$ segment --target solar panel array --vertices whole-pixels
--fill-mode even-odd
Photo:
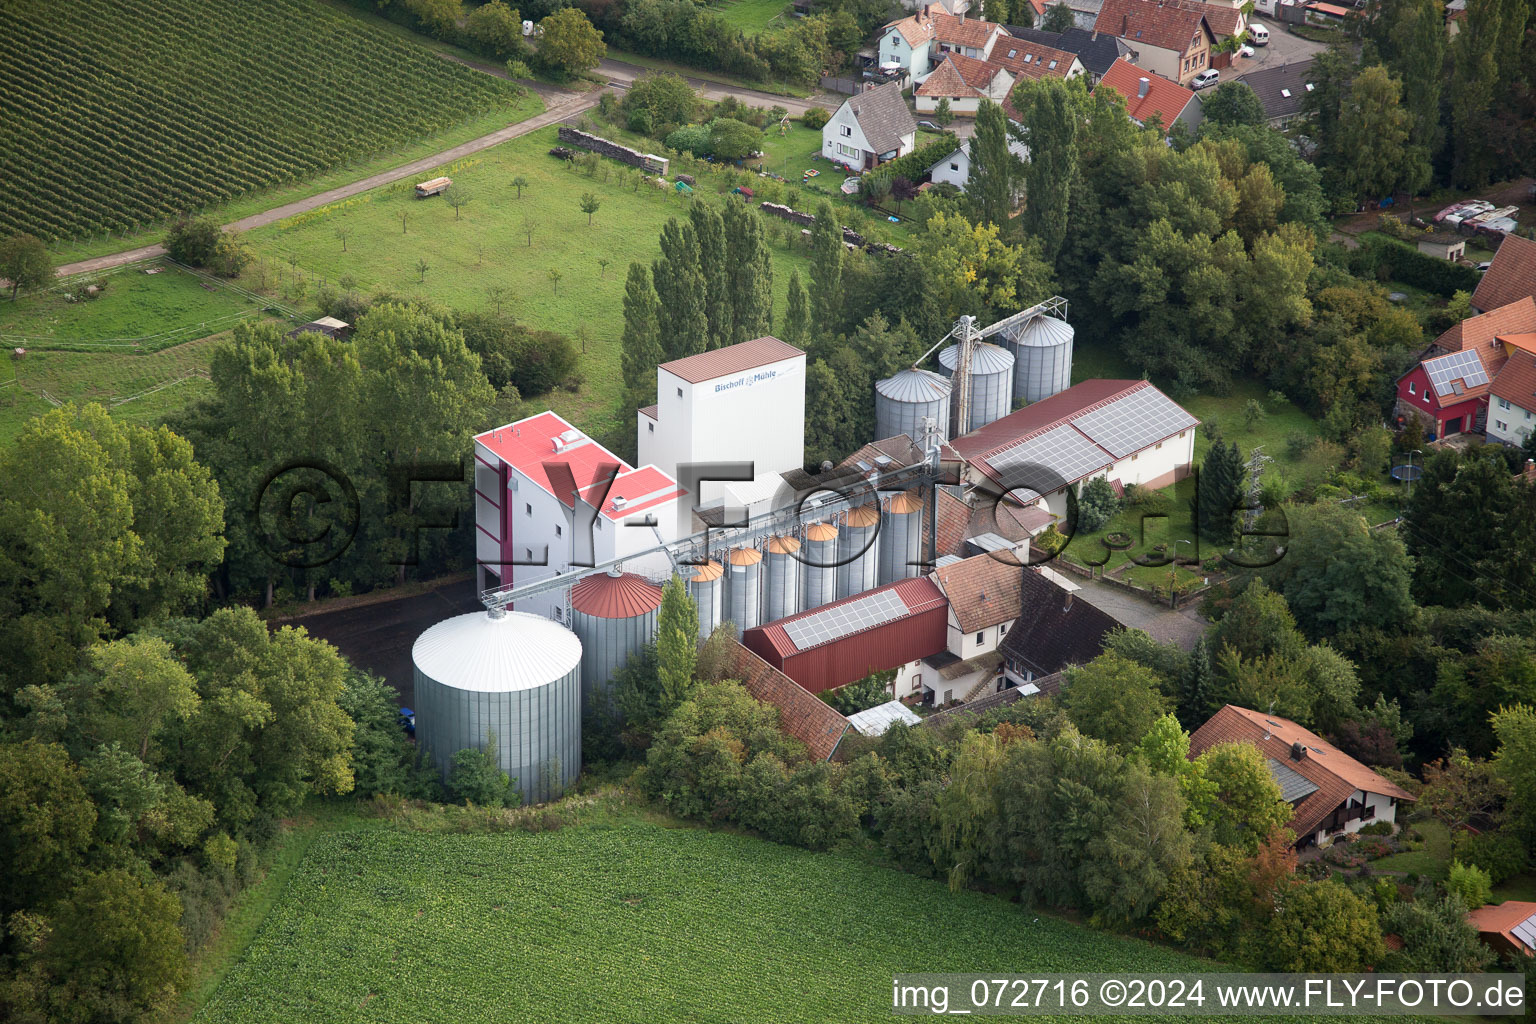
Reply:
[[[798,649],[803,651],[904,616],[908,611],[906,604],[893,590],[863,596],[847,603],[828,607],[814,614],[784,624],[783,629]]]
[[[1516,936],[1530,949],[1536,949],[1536,915],[1532,915],[1513,927],[1511,931]]]
[[[1423,364],[1437,395],[1443,396],[1453,392],[1452,382],[1460,378],[1467,388],[1489,384],[1489,379],[1481,361],[1475,351],[1462,350],[1439,358],[1428,360]]]
[[[1283,801],[1293,804],[1318,791],[1319,787],[1308,780],[1293,769],[1274,758],[1268,758],[1268,765],[1272,777],[1281,789]]]
[[[1072,424],[1118,459],[1122,458],[1195,425],[1197,420],[1153,387],[1144,387],[1118,400],[1074,418]]]
[[[1103,452],[1093,443],[1068,424],[1062,424],[1036,437],[1007,449],[987,459],[988,464],[999,473],[1003,483],[1020,501],[1029,501],[1035,496],[1053,491],[1107,465],[1108,461]]]

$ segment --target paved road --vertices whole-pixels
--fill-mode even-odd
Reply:
[[[780,106],[797,117],[813,106],[818,106],[831,111],[841,104],[843,97],[827,93],[819,93],[805,99],[783,96],[756,90],[726,85],[715,81],[685,76],[685,80],[705,99],[718,101],[732,95],[744,103],[765,108]],[[609,83],[619,88],[628,88],[636,78],[650,70],[637,65],[605,58],[598,69],[599,74],[606,77]]]
[[[1269,28],[1271,42],[1265,47],[1255,47],[1255,57],[1234,59],[1231,77],[1240,78],[1247,74],[1266,68],[1304,61],[1327,49],[1325,44],[1314,42],[1293,34],[1281,23],[1256,11],[1252,19]],[[1223,79],[1228,78],[1228,73],[1224,72]]]
[[[1198,602],[1176,610],[1106,584],[1085,579],[1073,574],[1068,578],[1080,587],[1078,596],[1126,626],[1143,630],[1160,642],[1177,644],[1186,651],[1192,649],[1203,634],[1208,624],[1197,612]]]

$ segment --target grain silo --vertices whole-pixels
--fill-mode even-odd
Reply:
[[[805,529],[805,542],[801,551],[802,610],[812,610],[836,600],[837,558],[837,541],[839,532],[836,526],[825,522],[812,522]]]
[[[881,511],[881,527],[878,551],[878,584],[882,586],[900,579],[916,577],[923,571],[923,567],[916,564],[921,557],[923,503],[915,491],[903,491],[892,496]]]
[[[738,637],[741,630],[755,627],[761,623],[761,600],[760,596],[762,552],[753,547],[739,547],[731,550],[728,556],[727,589],[727,617],[737,625]]]
[[[878,535],[881,519],[877,506],[873,502],[851,509],[845,517],[843,529],[838,539],[837,595],[840,600],[875,588],[878,566]]]
[[[616,570],[585,577],[572,586],[570,596],[572,625],[582,645],[582,696],[584,709],[590,709],[596,696],[608,697],[614,673],[626,663],[631,655],[655,638],[662,591],[660,587],[642,577]]]
[[[1015,357],[1013,395],[1015,401],[1022,398],[1032,403],[1049,397],[1070,387],[1074,336],[1074,328],[1063,319],[1041,313],[1031,317],[1022,324],[1002,331],[1008,347]]]
[[[494,736],[493,752],[500,767],[514,778],[525,802],[535,803],[558,797],[581,771],[581,681],[582,643],[575,633],[546,618],[523,612],[497,610],[460,615],[440,622],[423,632],[413,646],[417,745],[430,753],[446,782],[455,752],[467,748],[487,749],[488,737]]]
[[[950,417],[951,384],[945,377],[932,371],[907,368],[890,377],[876,382],[875,389],[876,439],[883,439],[905,434],[921,447],[925,435],[924,419],[930,418],[934,420],[940,442],[947,440]]]
[[[1003,348],[986,342],[975,343],[971,364],[971,402],[969,424],[957,426],[957,433],[962,434],[978,429],[1009,413],[1012,409],[1013,391],[1014,357]],[[959,343],[940,350],[939,359],[944,375],[952,379],[958,359]]]
[[[690,566],[691,574],[688,580],[688,590],[696,605],[700,639],[707,638],[723,620],[724,588],[723,584],[724,568],[718,561],[706,560],[703,564]]]
[[[800,599],[800,563],[797,557],[801,547],[800,539],[790,536],[774,536],[769,538],[766,548],[767,575],[766,584],[764,621],[775,621],[798,612]]]

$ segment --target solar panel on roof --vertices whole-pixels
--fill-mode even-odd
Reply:
[[[1068,424],[1063,424],[988,458],[988,464],[1002,476],[1004,484],[1012,490],[1033,492],[1019,495],[1019,500],[1026,502],[1044,493],[1049,493],[1106,465],[1108,460],[1097,446]]]
[[[811,615],[784,624],[783,628],[798,650],[806,650],[895,619],[907,614],[908,608],[904,602],[893,590],[865,595],[845,604],[830,606]]]
[[[1511,928],[1511,932],[1525,944],[1529,949],[1536,949],[1536,913]]]
[[[1489,379],[1480,359],[1475,351],[1464,350],[1424,362],[1424,368],[1437,395],[1444,396],[1455,391],[1454,381],[1460,380],[1467,388],[1489,384]]]
[[[1073,425],[1117,458],[1122,458],[1195,425],[1196,419],[1153,387],[1144,387],[1102,407],[1079,415],[1071,421]]]

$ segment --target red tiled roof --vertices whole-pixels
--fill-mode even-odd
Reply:
[[[1290,827],[1299,839],[1312,834],[1331,813],[1357,790],[1412,801],[1414,796],[1289,719],[1227,704],[1196,731],[1189,742],[1191,759],[1222,742],[1247,742],[1256,745],[1265,757],[1275,760],[1319,788],[1297,803]],[[1292,746],[1297,742],[1305,748],[1305,756],[1298,760],[1291,759]]]
[[[1481,935],[1500,935],[1515,948],[1524,950],[1529,956],[1535,951],[1531,943],[1515,935],[1513,929],[1536,914],[1536,902],[1515,901],[1511,900],[1497,905],[1486,905],[1468,912],[1466,919]]]
[[[940,11],[925,12],[920,9],[916,13],[885,25],[882,34],[893,28],[900,32],[909,45],[915,48],[931,40],[951,45],[985,49],[986,43],[994,31],[1008,32],[999,24],[977,18],[956,16]]]
[[[851,727],[847,719],[830,706],[734,639],[728,646],[726,655],[731,673],[755,699],[779,709],[779,724],[782,731],[805,744],[811,759],[825,761],[831,757],[843,735]]]
[[[1190,50],[1195,37],[1203,33],[1215,36],[1204,17],[1203,4],[1185,4],[1155,0],[1104,0],[1094,27],[1095,31],[1125,38],[1134,47],[1137,43],[1173,51],[1182,55]]]
[[[1233,36],[1237,34],[1242,23],[1242,15],[1238,9],[1217,3],[1201,3],[1192,5],[1200,8],[1213,34],[1220,36]]]
[[[646,614],[658,608],[662,601],[662,588],[639,576],[628,573],[613,574],[599,573],[584,577],[572,586],[570,593],[571,606],[575,611],[601,618],[629,618]]]
[[[658,419],[657,413],[659,405],[653,404],[642,408],[638,411],[643,415],[653,420]]]
[[[1434,347],[1446,352],[1459,351],[1465,349],[1498,349],[1498,335],[1515,335],[1536,332],[1536,299],[1525,296],[1476,316],[1470,317],[1451,327],[1435,340]]]
[[[959,554],[967,535],[967,531],[972,515],[972,508],[947,488],[941,487],[937,489],[937,542],[935,546],[935,557]],[[926,511],[925,507],[925,531],[926,527]]]
[[[1491,392],[1494,396],[1504,399],[1524,410],[1536,411],[1536,354],[1518,349],[1508,360],[1493,381]]]
[[[1075,54],[1031,41],[1011,38],[1007,40],[1001,40],[995,45],[990,58],[991,62],[1000,65],[1014,75],[1032,79],[1038,79],[1047,77],[1066,78],[1078,59]]]
[[[750,341],[686,357],[661,364],[661,368],[690,383],[698,383],[802,355],[803,351],[772,336],[765,336]]]
[[[635,469],[553,412],[546,412],[476,435],[477,442],[530,481],[569,507],[574,507],[574,490],[586,501],[596,503],[609,479],[614,481],[607,491],[601,514],[610,519],[622,518],[642,510],[655,507],[684,494],[673,479],[654,465]],[[562,435],[576,435],[569,442],[561,441]],[[614,499],[625,499],[622,508]]]
[[[982,553],[934,570],[934,577],[948,599],[963,633],[971,633],[1017,619],[1021,612],[1024,568],[1018,559],[1007,554]]]
[[[916,95],[928,97],[974,98],[980,95],[980,89],[967,81],[956,60],[965,59],[951,53],[925,80],[916,90]],[[980,64],[985,62],[973,61]]]
[[[1100,80],[1098,87],[1107,87],[1125,97],[1128,115],[1139,123],[1145,123],[1155,114],[1161,114],[1160,121],[1166,132],[1190,103],[1195,101],[1195,92],[1146,69],[1139,68],[1120,57]],[[1143,77],[1148,80],[1147,96],[1140,96],[1140,81]]]
[[[1497,336],[1496,340],[1503,345],[1524,351],[1536,355],[1536,333],[1518,333],[1516,334],[1502,334]]]
[[[1496,253],[1489,269],[1484,273],[1473,294],[1472,303],[1478,309],[1495,310],[1521,299],[1528,299],[1536,295],[1536,242],[1513,234],[1505,236]]]
[[[944,595],[928,576],[901,580],[763,625],[752,631],[761,634],[771,648],[781,657],[788,657],[802,652],[784,629],[785,625],[868,597],[877,593],[894,592],[907,608],[906,614],[895,621],[922,614],[946,603]],[[835,643],[865,631],[860,630],[826,642]],[[888,624],[888,620],[869,627],[874,628]]]

